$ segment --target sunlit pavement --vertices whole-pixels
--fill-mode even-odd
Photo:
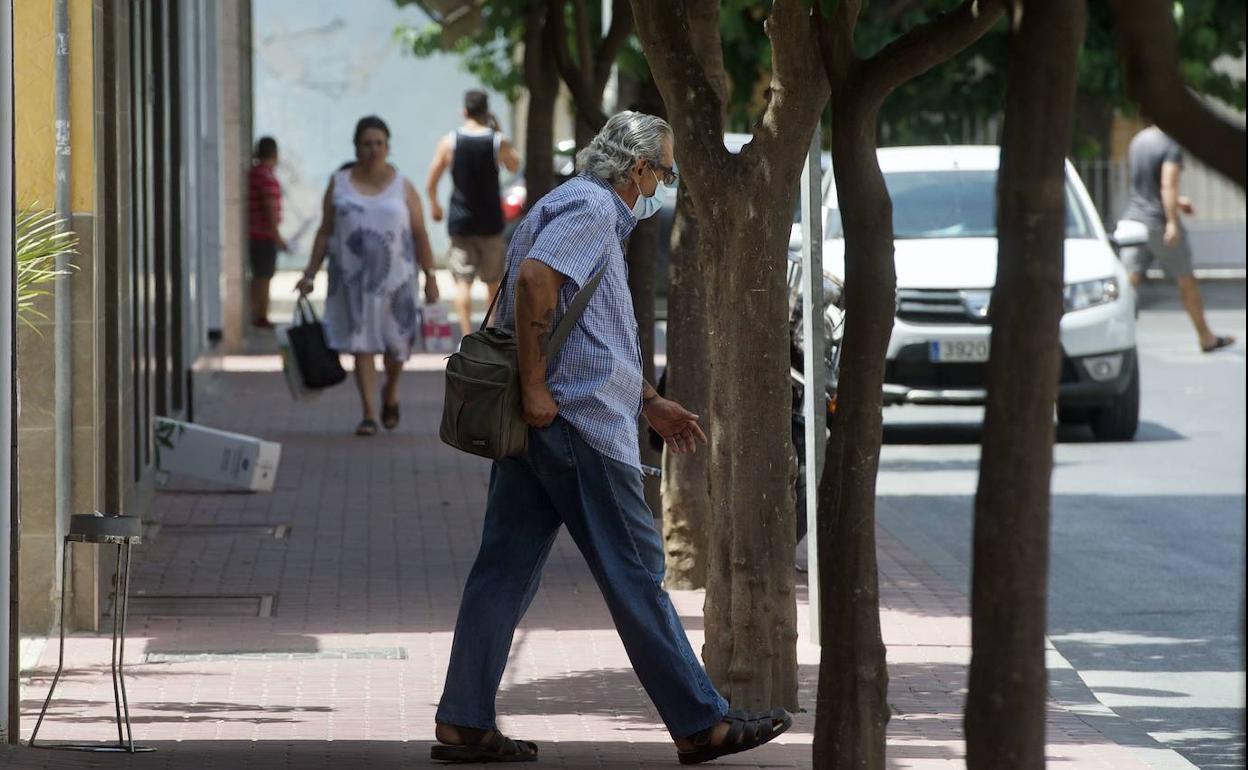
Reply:
[[[1205,283],[1211,326],[1240,340],[1232,350],[1202,355],[1172,287],[1159,282],[1143,288],[1139,333],[1142,373],[1142,425],[1134,443],[1099,444],[1083,429],[1060,429],[1054,476],[1050,611],[1050,638],[1101,701],[1133,726],[1205,768],[1243,767],[1244,745],[1244,627],[1245,289],[1243,281]],[[907,407],[887,410],[880,487],[880,524],[915,550],[960,589],[968,584],[971,504],[975,487],[981,410]]]
[[[253,355],[221,358],[201,374],[207,393],[198,415],[202,422],[283,442],[282,468],[273,494],[233,494],[190,479],[175,479],[157,495],[151,539],[136,550],[134,593],[149,602],[167,596],[164,616],[143,614],[141,598],[131,619],[129,693],[137,741],[158,747],[156,754],[110,758],[22,749],[0,754],[5,767],[322,768],[427,767],[435,704],[440,693],[459,594],[478,543],[488,464],[444,448],[435,435],[441,400],[441,355],[415,356],[402,389],[403,423],[399,430],[366,440],[349,435],[360,415],[350,381],[306,404],[290,401],[269,339],[257,338]],[[552,552],[541,591],[520,629],[498,703],[503,730],[541,742],[544,765],[572,768],[673,766],[675,751],[631,670],[591,576],[569,539],[561,536]],[[882,480],[881,589],[890,678],[889,767],[932,768],[959,764],[969,625],[962,586],[940,558],[929,559],[903,526],[898,484],[909,478],[906,494],[943,494],[926,483],[921,467],[899,474],[897,446],[889,446]],[[1177,767],[1176,758],[1072,683],[1056,695],[1049,718],[1049,758],[1075,768]],[[67,672],[41,735],[51,741],[114,739],[107,637],[79,634],[69,642]],[[735,767],[811,767],[812,712],[799,713],[792,731],[768,747],[721,764]],[[28,735],[57,659],[51,644],[23,690],[23,734]],[[801,589],[800,703],[812,709],[819,651],[804,637],[809,622]],[[701,594],[681,591],[674,596],[696,650],[702,644]],[[213,616],[182,614],[205,601],[186,596],[218,597]],[[1049,653],[1057,679],[1072,673],[1061,654]],[[922,448],[966,454],[969,447],[954,445]],[[266,596],[272,607],[267,617],[257,616]]]

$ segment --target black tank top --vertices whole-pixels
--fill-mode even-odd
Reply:
[[[451,167],[453,186],[448,218],[448,231],[451,236],[464,235],[490,236],[502,233],[504,225],[501,203],[495,133],[468,133],[456,131]]]

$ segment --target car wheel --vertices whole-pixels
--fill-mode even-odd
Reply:
[[[1138,428],[1140,399],[1140,377],[1138,360],[1134,360],[1129,383],[1127,389],[1113,400],[1109,406],[1090,410],[1090,427],[1095,438],[1099,441],[1129,441],[1134,438]]]

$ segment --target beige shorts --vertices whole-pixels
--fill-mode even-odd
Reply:
[[[1148,225],[1149,239],[1147,245],[1132,247],[1124,247],[1120,252],[1120,257],[1128,272],[1144,274],[1154,262],[1159,263],[1169,278],[1174,279],[1193,275],[1193,259],[1186,229],[1181,224],[1179,241],[1172,245],[1164,243],[1164,226]]]
[[[470,282],[475,278],[491,284],[500,281],[503,275],[505,254],[503,235],[485,236],[472,236],[460,235],[451,237],[451,246],[449,254],[449,268],[457,281]]]

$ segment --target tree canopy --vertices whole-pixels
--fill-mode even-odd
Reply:
[[[517,54],[524,38],[524,25],[527,0],[494,0],[483,5],[481,24],[472,34],[459,38],[448,47],[444,47],[441,27],[432,22],[422,27],[404,25],[395,30],[396,37],[402,46],[415,56],[421,58],[448,52],[457,55],[464,70],[478,79],[488,88],[514,101],[525,86],[523,64]],[[412,0],[394,0],[398,6],[413,4]]]
[[[948,62],[899,89],[882,109],[881,124],[888,127],[888,142],[902,144],[959,141],[964,121],[972,123],[998,115],[1004,98],[1009,35],[1005,24],[998,24],[966,54]],[[1245,82],[1228,74],[1222,63],[1245,55],[1245,22],[1242,3],[1237,0],[1181,0],[1174,5],[1182,73],[1186,84],[1199,94],[1213,97],[1241,111],[1245,105]],[[1112,14],[1105,3],[1089,3],[1086,38],[1078,59],[1077,109],[1073,151],[1084,158],[1106,154],[1106,132],[1115,109],[1134,114],[1115,46]],[[950,0],[930,4],[897,0],[871,3],[859,26],[859,39],[867,48],[881,46],[901,30],[957,4]]]

